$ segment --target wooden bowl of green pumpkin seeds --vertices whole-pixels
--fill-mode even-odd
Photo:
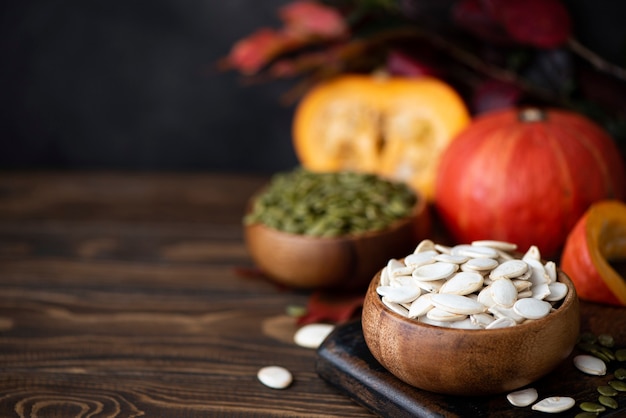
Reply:
[[[486,265],[483,252],[476,252],[478,263],[467,256],[465,261],[455,249],[475,250],[474,245],[461,245],[444,250],[450,252],[439,256],[432,248],[420,252],[421,242],[414,253],[400,260],[391,260],[374,276],[366,293],[362,313],[362,325],[365,342],[371,353],[390,373],[411,386],[440,394],[471,396],[491,395],[515,390],[532,383],[551,372],[570,355],[576,343],[580,328],[579,301],[572,281],[551,262],[546,262],[544,271],[538,257],[528,261],[534,251],[532,247],[524,257],[507,258],[489,273],[481,272],[480,286],[464,292],[459,290],[470,283],[480,265]],[[401,273],[420,280],[421,291],[417,295],[408,295],[404,287],[394,287],[394,270],[417,264],[429,252],[434,253],[435,262],[428,264],[422,260],[423,266]],[[512,282],[530,281],[537,290],[515,289],[510,308],[500,309],[501,286],[505,281]],[[434,281],[427,281],[454,262],[462,266],[436,289],[425,291]],[[523,265],[521,258],[527,261],[529,267],[518,270],[519,279],[511,279],[511,271]],[[454,282],[456,291],[451,292],[447,287]],[[542,309],[543,305],[549,305],[539,315],[535,307]],[[536,293],[548,288],[553,289],[542,294]],[[497,270],[502,276],[493,275]]]
[[[256,266],[270,279],[277,283],[298,289],[315,289],[328,288],[350,290],[366,288],[372,277],[388,258],[400,256],[412,248],[417,240],[428,235],[430,227],[428,203],[405,184],[386,180],[375,175],[345,171],[328,173],[313,172],[300,168],[290,171],[276,174],[267,185],[252,197],[244,221],[244,232],[247,249]]]

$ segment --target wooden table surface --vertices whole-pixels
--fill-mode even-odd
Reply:
[[[331,416],[360,417],[372,415],[318,377],[315,371],[315,350],[294,345],[295,320],[286,314],[288,305],[306,306],[308,293],[282,289],[259,277],[241,274],[238,268],[252,266],[243,241],[241,221],[247,198],[268,178],[232,175],[65,173],[1,173],[0,178],[0,416],[81,417]],[[265,387],[255,378],[259,367],[278,364],[292,371],[295,383],[285,391]]]
[[[321,379],[315,371],[316,350],[297,346],[293,341],[297,321],[286,313],[289,306],[305,306],[311,293],[281,288],[256,275],[242,274],[243,269],[253,267],[244,245],[241,222],[246,201],[268,178],[247,175],[23,172],[0,173],[0,417],[204,417],[208,416],[311,417],[365,417],[373,415]],[[292,371],[295,382],[285,391],[265,387],[255,378],[259,367],[278,364]],[[612,328],[596,314],[583,324],[601,332]],[[624,329],[617,336],[624,342]]]

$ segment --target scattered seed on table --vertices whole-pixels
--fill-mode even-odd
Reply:
[[[612,409],[617,409],[618,405],[618,403],[613,397],[601,395],[598,398],[599,403],[606,407],[608,407]]]
[[[570,397],[555,396],[546,398],[533,405],[530,409],[542,412],[553,413],[557,413],[565,411],[572,408],[575,404],[575,400]]]
[[[592,402],[582,402],[580,405],[580,409],[586,412],[598,413],[603,412],[607,409],[602,405]]]
[[[280,366],[267,366],[260,369],[257,374],[257,377],[261,383],[268,387],[275,389],[285,389],[292,383],[293,379],[291,372],[285,368]]]
[[[606,363],[600,359],[596,357],[589,355],[579,355],[574,357],[573,361],[576,368],[585,373],[593,375],[606,375]]]
[[[615,356],[618,361],[622,362],[626,361],[626,348],[622,348],[615,351]]]
[[[535,402],[538,398],[538,391],[534,388],[529,388],[525,389],[512,392],[507,395],[507,399],[513,406],[524,407],[529,405]]]
[[[576,417],[573,418],[594,418],[598,417],[598,414],[594,413],[586,412],[581,412],[574,416]]]
[[[619,392],[612,387],[608,385],[600,385],[602,386],[598,386],[597,390],[601,395],[606,396],[616,396]]]
[[[618,380],[613,380],[608,382],[608,384],[616,390],[620,392],[622,392],[626,391],[626,382]]]
[[[614,377],[619,380],[625,380],[626,378],[626,368],[619,368],[614,371]]]
[[[599,334],[597,338],[599,344],[605,347],[609,347],[609,348],[614,346],[614,339],[611,335],[607,334]]]
[[[297,345],[308,348],[318,348],[326,338],[335,328],[333,324],[317,323],[311,323],[303,326],[297,330],[294,336],[294,340]]]

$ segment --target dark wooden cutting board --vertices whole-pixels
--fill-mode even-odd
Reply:
[[[420,390],[404,383],[393,376],[373,358],[364,341],[360,319],[337,327],[319,348],[317,354],[316,369],[319,376],[357,402],[379,416],[396,418],[401,417],[473,417],[573,417],[580,411],[578,404],[585,401],[597,402],[597,386],[608,382],[612,376],[589,376],[582,373],[573,366],[572,358],[581,352],[576,350],[549,375],[529,386],[536,388],[540,399],[550,396],[571,396],[577,401],[577,405],[568,411],[557,414],[548,414],[534,411],[529,407],[514,407],[506,400],[506,394],[478,397],[469,397],[442,395]],[[583,303],[581,309],[581,330],[597,333],[609,333],[614,337],[618,346],[626,348],[626,309]],[[615,398],[619,404],[617,411],[608,409],[598,416],[609,418],[626,417],[626,392],[622,392]],[[610,371],[616,368],[614,364],[609,366]]]

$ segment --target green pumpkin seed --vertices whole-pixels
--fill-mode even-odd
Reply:
[[[626,368],[619,368],[614,371],[614,377],[619,380],[625,380],[626,378]]]
[[[607,409],[602,405],[592,402],[584,402],[580,404],[580,409],[581,409],[586,412],[598,413],[603,412]]]
[[[599,347],[599,351],[603,354],[611,361],[615,360],[615,356],[613,352],[613,351],[606,347]]]
[[[621,362],[625,362],[626,360],[626,348],[622,348],[615,351],[615,356],[617,360]]]
[[[599,334],[597,338],[599,344],[605,347],[613,347],[615,342],[614,343],[614,339],[611,335],[605,334]]]
[[[608,385],[600,385],[602,386],[598,386],[597,390],[601,395],[606,396],[616,396],[619,392],[612,387]]]
[[[599,403],[606,407],[613,409],[617,409],[618,405],[619,406],[617,401],[613,398],[608,396],[599,396],[598,399]]]
[[[593,356],[594,356],[600,359],[606,363],[610,363],[611,359],[604,353],[600,350],[599,349],[595,349],[590,352]]]
[[[626,382],[619,380],[611,380],[613,381],[609,381],[608,383],[611,387],[620,392],[622,392],[626,391]]]
[[[582,412],[575,415],[575,418],[595,418],[599,415],[596,413],[586,412]]]

